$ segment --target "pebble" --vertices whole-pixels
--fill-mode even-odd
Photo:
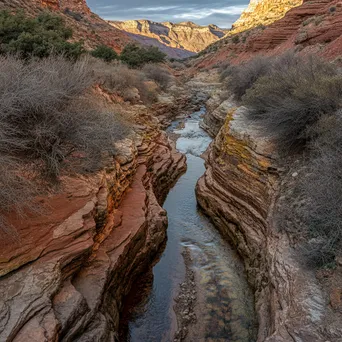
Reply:
[[[298,172],[294,172],[293,174],[292,172],[292,177],[297,177],[298,176]]]

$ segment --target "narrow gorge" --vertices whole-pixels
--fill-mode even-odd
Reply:
[[[103,18],[92,12],[96,4],[103,11],[127,11],[118,4],[81,0],[0,0],[0,342],[342,342],[342,209],[342,161],[342,3],[337,0],[253,0],[243,13],[239,6],[214,3],[217,8],[182,7],[179,3],[153,7],[136,5],[137,13],[187,11],[179,14],[185,21],[124,20]],[[200,25],[189,20],[203,15],[206,20],[227,15],[235,20],[236,11],[243,14],[229,30],[214,25]]]

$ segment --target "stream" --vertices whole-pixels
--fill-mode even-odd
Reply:
[[[188,332],[184,341],[254,341],[257,329],[254,310],[253,296],[252,292],[248,286],[242,262],[232,247],[223,239],[207,217],[198,208],[194,189],[197,181],[205,173],[204,161],[200,156],[207,148],[211,140],[207,133],[200,128],[199,124],[205,112],[204,108],[186,119],[175,121],[167,131],[178,135],[176,146],[179,151],[187,155],[187,171],[170,191],[165,202],[164,207],[168,214],[169,223],[167,233],[168,237],[166,247],[159,260],[151,272],[146,274],[132,289],[124,306],[130,308],[124,314],[125,328],[123,341],[138,342],[165,342],[174,341],[174,337],[177,330],[177,317],[174,309],[181,285],[186,275],[186,269],[184,255],[185,249],[190,257],[191,269],[194,274],[194,278],[196,298],[194,310],[194,319],[188,326]]]

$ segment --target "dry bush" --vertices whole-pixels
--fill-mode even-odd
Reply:
[[[336,254],[341,253],[342,243],[342,157],[342,112],[335,115],[323,117],[313,129],[317,138],[312,144],[312,158],[308,166],[309,174],[300,183],[300,189],[306,199],[305,205],[301,209],[300,214],[305,225],[306,231],[308,235],[308,241],[302,248],[307,261],[310,265],[317,266],[323,266],[333,261]]]
[[[239,65],[228,65],[221,73],[221,79],[226,85],[227,89],[233,93],[237,100],[241,100],[242,96],[245,94],[248,89],[252,87],[255,82],[261,77],[265,75],[269,72],[272,67],[270,63],[270,58],[258,56],[250,61]]]
[[[338,73],[337,68],[331,64],[313,57],[301,58],[297,56],[291,57],[287,56],[287,63],[282,59],[274,61],[272,71],[257,80],[252,88],[248,89],[243,99],[243,103],[250,108],[250,119],[259,121],[266,130],[278,143],[280,149],[286,152],[305,146],[309,138],[308,129],[314,125],[322,115],[335,112],[341,106],[342,90],[342,77]]]
[[[157,94],[153,91],[148,88],[145,82],[145,78],[144,74],[140,71],[134,69],[130,69],[128,66],[121,64],[110,64],[99,61],[93,62],[93,68],[98,79],[108,90],[117,92],[121,96],[127,101],[134,102],[135,98],[134,93],[132,90],[134,88],[138,90],[140,97],[141,101],[146,104],[151,104],[157,100]]]
[[[1,162],[0,181],[1,186],[0,197],[0,204],[2,212],[11,209],[20,210],[21,198],[25,198],[31,191],[28,180],[23,177],[23,170],[26,164],[31,167],[44,182],[56,182],[62,170],[75,171],[93,171],[95,166],[99,168],[105,155],[114,153],[114,143],[125,135],[127,130],[119,117],[92,99],[89,92],[90,88],[95,80],[86,60],[73,63],[61,57],[50,57],[46,59],[24,62],[14,57],[0,57],[0,157]]]
[[[168,70],[155,64],[147,64],[143,67],[142,71],[148,80],[151,80],[157,83],[161,89],[165,91],[169,85],[171,81],[171,75]]]

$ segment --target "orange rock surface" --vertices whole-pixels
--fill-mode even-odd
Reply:
[[[245,32],[239,34],[240,38],[240,42],[235,44],[229,38],[225,38],[221,41],[217,43],[216,51],[209,52],[196,65],[197,68],[209,67],[224,61],[230,61],[235,64],[248,59],[258,54],[277,55],[289,49],[295,49],[303,54],[310,53],[318,54],[330,60],[333,60],[342,55],[342,4],[336,0],[305,0],[303,4],[288,11],[283,18],[264,28],[258,28]],[[242,41],[242,37],[245,37],[245,42]]]

